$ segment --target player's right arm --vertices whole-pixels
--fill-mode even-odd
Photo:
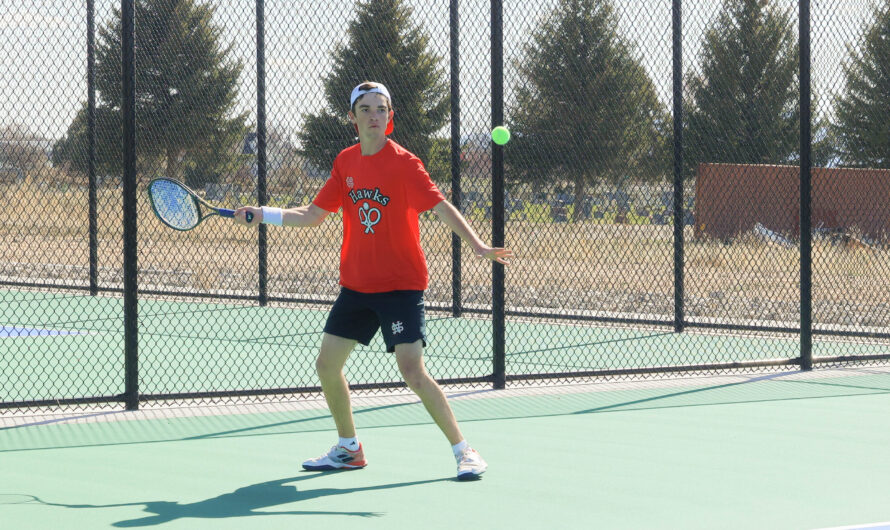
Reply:
[[[285,226],[306,227],[319,226],[324,220],[328,214],[339,210],[341,206],[342,196],[340,192],[339,161],[339,155],[334,162],[331,174],[315,198],[310,204],[293,208],[281,210],[280,224],[277,211],[273,212],[274,218],[268,221]],[[257,225],[265,221],[262,209],[255,207],[243,207],[235,210],[235,222],[247,226]],[[253,213],[253,219],[249,224],[246,220],[246,212]]]
[[[321,224],[330,212],[319,207],[313,203],[306,205],[282,210],[282,226],[308,227],[317,226]],[[235,210],[235,221],[239,224],[246,226],[254,226],[263,222],[263,212],[261,208],[255,207],[242,207]],[[253,214],[253,219],[249,224],[246,220],[246,213],[249,212]]]

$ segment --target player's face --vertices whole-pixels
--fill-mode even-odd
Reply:
[[[358,127],[360,137],[371,136],[384,136],[387,125],[392,116],[392,113],[389,107],[387,98],[381,94],[375,93],[369,93],[358,99],[356,103],[354,112],[349,113],[351,119]]]

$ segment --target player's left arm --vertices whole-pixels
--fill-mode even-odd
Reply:
[[[476,255],[505,265],[509,264],[507,260],[513,257],[513,252],[507,249],[499,247],[491,247],[485,244],[479,237],[460,212],[447,200],[442,200],[437,205],[432,208],[438,217],[456,234],[464,241],[471,245]]]

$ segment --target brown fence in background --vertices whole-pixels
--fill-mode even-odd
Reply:
[[[795,166],[739,164],[700,164],[696,174],[695,236],[729,239],[754,229],[758,224],[769,231],[784,235],[799,236],[800,167]],[[890,170],[881,169],[831,168],[812,168],[812,226],[816,229],[858,236],[870,241],[882,241],[887,239],[887,229],[890,225]]]

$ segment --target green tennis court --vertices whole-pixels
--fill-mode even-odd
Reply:
[[[140,390],[144,395],[287,388],[315,386],[314,361],[328,307],[324,305],[308,308],[143,299],[139,307]],[[123,350],[122,299],[115,297],[4,290],[0,294],[5,303],[0,310],[0,386],[3,402],[111,395],[123,393]],[[667,329],[641,329],[546,322],[506,322],[506,374],[559,373],[726,363],[796,357],[799,348],[796,336],[765,336],[704,333],[674,333]],[[492,372],[491,321],[472,317],[455,318],[432,311],[427,325],[431,345],[425,354],[431,374],[445,380],[483,378]],[[379,334],[369,347],[360,347],[347,364],[347,377],[354,384],[401,380],[396,367]],[[886,344],[821,339],[814,344],[814,356],[830,355],[839,345],[848,356],[886,353]]]
[[[452,392],[450,398],[468,439],[483,453],[491,466],[480,482],[455,482],[449,448],[418,402],[409,395],[356,398],[356,420],[370,464],[365,470],[329,474],[301,472],[300,461],[323,451],[332,443],[332,423],[321,402],[312,400],[264,406],[146,409],[135,412],[100,411],[73,416],[3,416],[0,431],[0,515],[4,528],[57,528],[80,529],[142,527],[206,529],[335,528],[748,528],[753,529],[888,528],[890,516],[886,493],[890,488],[890,369],[871,368],[551,387],[520,390]]]
[[[83,406],[67,414],[29,415],[11,408],[0,415],[0,457],[4,463],[0,495],[0,518],[12,528],[89,528],[163,526],[169,528],[384,528],[421,527],[566,528],[877,528],[890,519],[885,493],[890,485],[890,462],[885,449],[890,439],[890,370],[881,366],[801,372],[777,368],[769,373],[554,385],[539,384],[497,391],[475,385],[447,388],[467,439],[488,459],[490,469],[480,482],[456,483],[449,447],[414,396],[397,390],[382,395],[360,394],[355,399],[356,422],[371,465],[362,471],[325,474],[302,472],[300,462],[327,449],[333,441],[333,426],[322,399],[313,394],[226,406],[145,406],[133,412]],[[141,299],[139,309],[140,391],[157,394],[314,386],[313,362],[327,308]],[[122,300],[116,297],[6,290],[0,316],[0,385],[7,400],[48,400],[57,397],[116,395],[123,391]],[[799,347],[795,337],[670,332],[666,330],[514,320],[506,328],[507,374],[565,372],[792,358]],[[455,318],[431,311],[426,365],[437,378],[474,378],[491,374],[491,321],[479,318]],[[369,347],[359,348],[346,365],[351,382],[400,381],[397,368],[378,337]],[[814,355],[883,353],[880,343],[820,340],[814,344]]]
[[[293,387],[300,383],[314,387],[313,363],[328,307],[309,308],[248,306],[239,304],[142,300],[139,312],[140,392],[147,394],[183,393]],[[8,388],[3,398],[20,401],[121,394],[123,390],[123,352],[122,300],[116,297],[5,291],[0,294],[6,302],[0,312],[0,388]],[[661,330],[538,322],[508,322],[506,332],[507,374],[556,373],[722,363],[796,356],[797,338],[678,333]],[[491,322],[480,318],[454,318],[431,312],[427,329],[431,344],[425,355],[432,375],[441,379],[481,378],[491,373]],[[369,347],[360,347],[347,366],[349,380],[356,384],[401,380],[396,367],[378,335]],[[845,341],[843,345],[846,355],[865,355],[885,352],[885,345]],[[820,340],[814,347],[814,355],[831,351],[835,343]]]

